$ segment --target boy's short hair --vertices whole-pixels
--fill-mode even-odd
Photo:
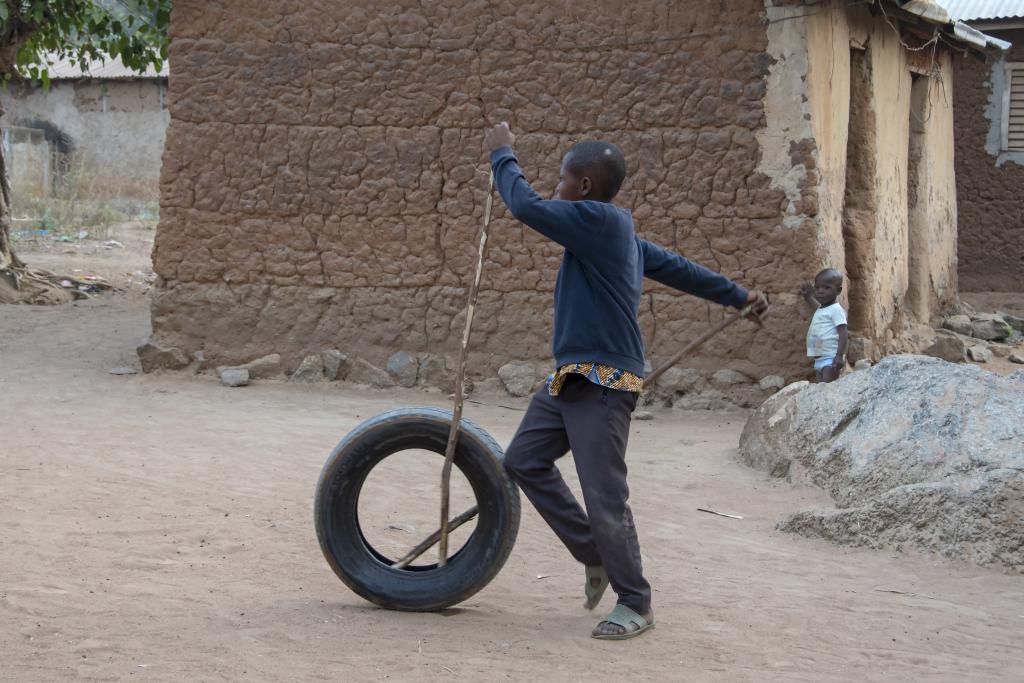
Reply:
[[[626,174],[626,161],[620,148],[612,143],[594,140],[587,140],[573,144],[568,153],[567,167],[574,175],[586,175],[592,178],[598,194],[609,200],[615,197],[623,184]]]
[[[829,281],[837,281],[841,286],[843,283],[843,276],[838,270],[831,268],[827,268],[820,271],[814,278],[816,280],[823,278]]]

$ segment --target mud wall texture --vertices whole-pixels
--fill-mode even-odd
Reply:
[[[911,327],[932,322],[956,297],[956,211],[953,167],[952,64],[947,49],[928,50],[926,60],[906,48],[892,26],[863,7],[833,1],[806,19],[807,119],[816,159],[818,259],[821,267],[832,266],[845,273],[851,331],[873,342],[878,353],[900,350]]]
[[[792,295],[814,256],[814,235],[802,221],[783,223],[794,202],[758,168],[769,58],[761,0],[729,0],[676,7],[652,0],[630,3],[606,1],[580,6],[542,2],[318,2],[214,3],[183,0],[173,4],[171,122],[163,167],[161,220],[153,257],[159,280],[152,310],[155,338],[217,362],[236,362],[278,351],[293,368],[305,354],[332,347],[379,363],[397,349],[419,354],[456,354],[485,199],[488,172],[481,140],[485,125],[507,119],[519,136],[517,149],[525,171],[543,193],[554,190],[560,158],[571,142],[590,136],[613,140],[626,150],[630,175],[618,202],[633,209],[639,233],[750,286],[786,293],[772,323],[763,330],[739,329],[716,340],[689,364],[708,371],[726,364],[751,375],[803,372],[804,319]],[[488,372],[511,359],[549,362],[552,292],[561,249],[511,220],[498,202],[475,321],[470,362],[474,372]],[[641,304],[649,355],[663,358],[726,313],[716,307],[651,282]]]
[[[1014,44],[1003,60],[983,60],[973,57],[957,59],[955,102],[957,187],[959,208],[959,267],[961,290],[1024,292],[1024,153],[1001,153],[1002,61],[1024,62],[1024,29],[1006,30],[981,28],[987,32]]]
[[[82,182],[87,182],[92,194],[153,200],[157,196],[162,156],[170,114],[162,105],[161,92],[165,87],[164,80],[126,79],[105,81],[55,81],[48,90],[23,90],[18,85],[0,93],[0,101],[4,109],[4,124],[37,128],[43,126],[64,136],[71,149],[71,170],[82,175]]]

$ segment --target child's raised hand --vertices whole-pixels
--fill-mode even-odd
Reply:
[[[493,151],[501,147],[514,145],[515,137],[511,132],[507,122],[502,122],[488,130],[485,136],[484,144],[489,151]]]
[[[814,295],[814,288],[813,284],[809,282],[805,282],[800,288],[800,294],[806,299]]]

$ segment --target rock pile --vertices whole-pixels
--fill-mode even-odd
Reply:
[[[1003,378],[971,365],[956,365],[923,356],[890,356],[869,370],[849,374],[832,384],[792,384],[765,402],[750,418],[741,437],[740,454],[744,462],[776,477],[811,483],[824,488],[835,502],[836,509],[799,511],[780,523],[780,529],[844,544],[897,549],[908,546],[985,565],[996,563],[1024,572],[1024,370]]]
[[[1008,358],[1013,362],[1018,362],[1015,358],[1024,355],[1024,351],[1015,352],[1013,348],[1024,343],[1024,319],[1004,313],[979,313],[973,312],[947,316],[932,343],[924,348],[922,354],[953,362],[961,362],[968,360],[979,363],[991,362],[994,357]]]

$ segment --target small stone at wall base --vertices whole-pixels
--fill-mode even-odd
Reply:
[[[997,358],[1007,358],[1012,351],[1012,347],[1006,344],[994,343],[989,346],[989,347],[993,354]]]
[[[520,361],[512,361],[500,367],[498,371],[498,375],[507,392],[512,396],[519,397],[530,395],[536,382],[536,372],[531,363]]]
[[[1003,319],[1008,325],[1019,333],[1024,335],[1024,318],[1007,314],[1000,314]]]
[[[305,357],[298,367],[289,378],[288,382],[310,383],[322,381],[324,378],[324,368],[322,356],[319,354],[310,354]]]
[[[735,404],[730,401],[722,392],[715,390],[707,390],[700,393],[677,396],[672,403],[673,408],[684,410],[727,410],[736,408]]]
[[[640,410],[633,413],[633,419],[641,421],[653,420],[654,414],[652,412],[644,410]]]
[[[321,353],[324,370],[324,377],[329,381],[333,381],[345,378],[348,369],[346,363],[347,359],[346,355],[337,350],[328,350]]]
[[[1011,363],[1020,364],[1024,364],[1024,354],[1016,352],[1012,352],[1008,357],[1008,359]]]
[[[368,385],[378,388],[386,388],[395,386],[395,383],[387,372],[373,365],[364,359],[357,358],[352,360],[347,378],[350,382]]]
[[[403,351],[399,351],[391,355],[387,363],[387,370],[399,385],[406,388],[414,386],[417,380],[419,368],[419,363],[417,359],[411,355]]]
[[[751,379],[742,373],[731,369],[724,368],[713,373],[711,380],[712,384],[719,388],[730,387],[737,385],[747,384]]]
[[[768,375],[761,379],[758,384],[760,388],[766,391],[776,391],[782,389],[785,385],[785,379],[778,375]]]
[[[997,341],[1005,339],[1010,336],[1012,329],[1001,317],[994,314],[980,314],[972,321],[971,330],[971,336],[980,339],[988,341]]]
[[[990,362],[993,358],[991,350],[984,346],[980,345],[976,345],[968,348],[967,353],[969,359],[975,362],[982,363]]]
[[[967,336],[971,335],[972,324],[970,316],[961,314],[949,316],[942,321],[942,328]]]
[[[873,359],[875,352],[875,348],[873,342],[859,335],[854,334],[850,334],[848,340],[847,354],[846,355],[849,362],[854,363],[861,359]]]
[[[189,365],[190,361],[186,354],[180,349],[175,347],[162,347],[150,341],[137,348],[137,353],[139,357],[143,372],[150,372],[163,369],[174,370],[183,369]]]
[[[445,360],[442,356],[430,355],[421,358],[418,375],[421,383],[430,386],[439,388],[445,392],[450,392],[454,390],[454,371],[449,371]]]
[[[866,359],[862,359],[854,363],[854,370],[857,371],[869,369],[872,367],[872,362]]]
[[[922,354],[951,362],[958,363],[964,361],[967,349],[966,343],[957,335],[949,331],[939,330],[935,342],[930,346],[923,350]]]
[[[219,375],[221,384],[228,387],[239,387],[248,385],[250,381],[250,376],[247,369],[242,366],[237,368],[220,368]]]
[[[659,390],[663,390],[671,394],[677,392],[690,392],[701,382],[701,375],[697,370],[690,368],[684,368],[672,367],[667,370],[657,380],[655,385]]]
[[[246,369],[251,379],[266,379],[271,378],[282,373],[281,355],[274,353],[256,359],[239,367]]]
[[[110,369],[109,374],[116,375],[134,375],[138,372],[135,368],[131,367],[118,367]]]

